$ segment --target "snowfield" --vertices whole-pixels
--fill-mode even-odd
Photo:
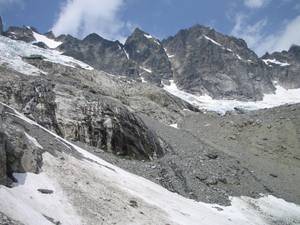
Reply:
[[[228,111],[232,111],[237,108],[248,110],[255,110],[267,108],[271,108],[286,104],[291,104],[300,103],[300,89],[285,89],[282,87],[277,85],[275,94],[265,94],[263,100],[254,102],[248,102],[233,100],[218,100],[211,97],[207,95],[199,96],[191,94],[179,89],[175,83],[174,80],[170,80],[170,85],[164,85],[164,89],[173,95],[178,97],[187,102],[201,109],[210,111],[214,111],[224,115]]]
[[[41,74],[46,74],[46,73],[26,62],[21,57],[40,56],[45,58],[44,60],[70,67],[78,67],[89,70],[93,70],[94,69],[90,66],[69,56],[62,55],[62,52],[54,50],[43,49],[38,47],[31,44],[20,41],[16,41],[6,37],[0,35],[0,65],[7,65],[11,69],[27,75],[35,75],[37,76]]]
[[[58,46],[62,44],[62,42],[59,42],[49,38],[44,35],[39,34],[33,31],[32,30],[33,35],[37,42],[42,42],[48,46],[48,47],[53,49],[58,47]]]
[[[56,157],[47,152],[43,156],[43,172],[37,175],[33,174],[15,174],[18,181],[11,189],[0,185],[0,211],[14,219],[21,221],[26,225],[44,225],[53,224],[48,220],[68,225],[92,224],[145,225],[233,225],[300,224],[300,207],[292,203],[270,196],[262,196],[259,200],[246,197],[233,197],[231,206],[227,207],[199,202],[187,199],[175,193],[170,192],[162,187],[143,178],[130,173],[110,164],[96,156],[52,133],[19,113],[15,111],[10,116],[15,117],[31,126],[34,126],[48,133],[49,137],[55,138],[68,147],[73,154],[58,151]],[[53,190],[53,194],[45,195],[36,190],[42,188]]]

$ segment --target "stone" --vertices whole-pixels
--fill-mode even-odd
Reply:
[[[53,190],[45,189],[37,189],[40,193],[45,194],[52,194],[55,192]]]
[[[214,153],[209,153],[205,155],[210,159],[217,159],[218,157],[218,155]]]
[[[130,200],[129,205],[134,208],[138,208],[138,204],[137,201],[133,200]]]

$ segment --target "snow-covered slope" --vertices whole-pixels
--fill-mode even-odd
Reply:
[[[235,225],[296,224],[300,224],[300,207],[296,205],[271,196],[263,196],[259,199],[253,199],[246,197],[232,198],[232,206],[226,207],[196,202],[169,191],[145,179],[127,172],[114,166],[52,133],[14,110],[11,116],[47,133],[49,137],[54,138],[69,148],[69,152],[62,152],[58,149],[56,157],[46,152],[43,156],[43,172],[37,175],[33,174],[15,174],[18,181],[12,189],[0,185],[0,211],[13,219],[21,221],[26,225],[50,225],[49,218],[53,221],[71,225],[87,224],[91,225],[95,224],[144,225],[200,225]],[[48,195],[37,192],[41,188],[51,189],[53,193]],[[40,140],[36,140],[40,145],[44,144]]]
[[[24,74],[29,75],[38,75],[46,73],[24,61],[21,57],[40,56],[46,58],[43,60],[60,64],[71,67],[79,67],[85,69],[92,70],[93,68],[86,64],[71,57],[63,55],[61,52],[53,50],[43,49],[25,42],[12,40],[12,39],[2,36],[0,36],[0,65],[6,65],[10,68]]]
[[[62,42],[59,42],[49,38],[44,35],[42,35],[33,31],[32,30],[33,34],[33,35],[37,42],[42,42],[48,46],[48,47],[53,49],[58,47],[58,46],[62,44]]]
[[[248,110],[256,110],[266,108],[270,108],[286,104],[291,104],[300,103],[300,89],[285,89],[282,87],[277,85],[275,94],[265,94],[263,100],[254,102],[248,102],[233,100],[221,100],[213,99],[207,95],[199,96],[188,93],[178,88],[173,80],[170,80],[170,85],[164,85],[164,89],[170,93],[190,103],[195,106],[205,110],[218,112],[219,113],[224,114],[228,111],[234,110],[234,108],[238,108]]]

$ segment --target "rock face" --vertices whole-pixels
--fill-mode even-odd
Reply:
[[[223,35],[209,28],[198,25],[189,29],[179,31],[176,35],[165,40],[163,42],[171,61],[174,73],[174,79],[178,86],[190,92],[204,94],[208,94],[214,98],[262,99],[262,93],[272,92],[274,88],[271,81],[271,73],[253,51],[247,48],[247,44],[243,40]]]
[[[91,103],[81,107],[84,119],[72,125],[71,131],[66,134],[67,138],[89,144],[91,146],[111,152],[117,155],[126,156],[138,159],[151,159],[163,156],[163,150],[157,136],[150,130],[146,126],[138,116],[130,112],[120,103],[109,98],[103,98],[98,101]]]
[[[272,72],[273,79],[277,81],[280,85],[286,88],[300,88],[300,78],[299,74],[300,68],[300,46],[294,45],[287,51],[277,52],[275,52],[271,54],[267,53],[262,57],[263,61],[267,64],[269,68]]]
[[[35,39],[33,35],[32,29],[35,30],[34,28],[28,27],[18,27],[12,26],[11,28],[10,26],[6,32],[4,32],[4,35],[14,40],[20,40],[26,42],[31,42],[35,41]]]
[[[1,145],[0,153],[1,157],[0,176],[0,180],[1,184],[7,184],[11,181],[8,179],[12,178],[12,173],[22,173],[27,172],[38,173],[42,165],[42,155],[43,151],[42,147],[37,144],[35,139],[26,133],[25,129],[13,123],[10,123],[10,119],[7,115],[14,112],[2,104],[0,106],[1,123],[0,138],[0,147]]]
[[[117,41],[113,42],[105,39],[96,34],[91,34],[82,40],[76,39],[69,35],[65,37],[58,37],[58,39],[63,39],[63,44],[59,46],[59,49],[64,52],[65,55],[71,56],[77,59],[87,63],[97,69],[110,73],[114,75],[120,75],[137,78],[139,74],[137,65],[133,61],[129,60],[126,52],[122,44]]]
[[[173,75],[170,62],[169,63],[168,57],[162,45],[159,40],[137,28],[133,33],[127,40],[125,44],[125,48],[129,55],[130,59],[131,59],[138,63],[140,70],[140,74],[145,80],[150,81],[153,83],[161,84],[161,79],[171,79]]]
[[[22,75],[4,68],[1,70],[0,95],[1,101],[13,106],[27,116],[57,134],[70,140],[82,142],[97,148],[130,158],[150,160],[162,156],[167,149],[167,144],[145,125],[136,112],[144,112],[163,122],[172,123],[183,116],[183,109],[197,110],[188,104],[170,95],[160,88],[127,79],[121,79],[107,74],[103,72],[83,70],[63,66],[44,61],[42,57],[25,60],[43,71],[48,75],[38,77]]]

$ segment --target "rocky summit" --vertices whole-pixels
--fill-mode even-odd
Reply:
[[[267,53],[260,58],[249,48],[244,40],[222,34],[211,28],[198,25],[181,31],[162,41],[137,27],[123,44],[118,41],[107,40],[94,33],[81,40],[66,34],[56,37],[52,31],[43,34],[31,27],[10,27],[4,31],[0,16],[0,224],[27,225],[135,224],[144,225],[223,225],[244,224],[257,225],[300,224],[300,138],[300,47],[293,44],[288,51]]]

